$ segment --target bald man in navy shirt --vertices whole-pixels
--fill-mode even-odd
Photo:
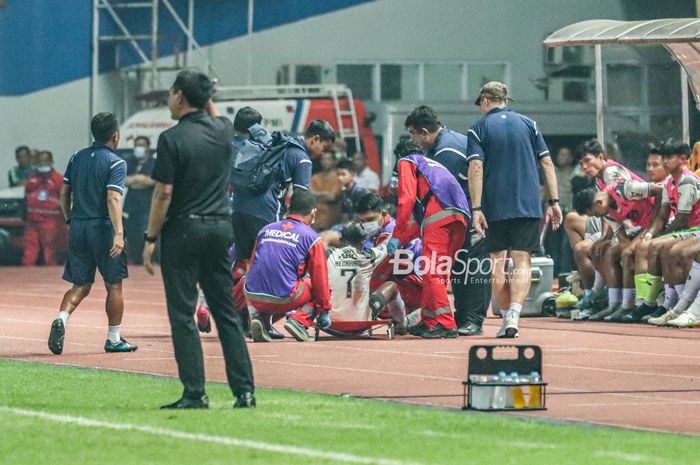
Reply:
[[[540,196],[539,166],[542,170],[549,203],[544,222],[551,222],[554,231],[561,225],[562,213],[559,205],[555,169],[543,137],[536,124],[532,119],[511,110],[508,105],[510,99],[506,85],[499,82],[493,81],[483,85],[475,102],[484,116],[468,131],[469,187],[472,201],[473,225],[479,234],[486,234],[487,245],[491,255],[493,274],[492,289],[504,317],[504,322],[496,336],[500,338],[514,338],[519,336],[518,324],[520,313],[529,291],[531,280],[531,253],[540,249],[539,230],[543,214]],[[505,261],[507,253],[513,259],[513,272],[509,276],[505,271]]]

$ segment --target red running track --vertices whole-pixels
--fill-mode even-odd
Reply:
[[[546,412],[516,413],[572,421],[700,435],[700,329],[683,330],[639,325],[575,322],[550,318],[521,319],[521,336],[516,343],[541,345],[544,359],[543,377],[549,384]],[[496,344],[495,333],[500,324],[500,319],[490,318],[486,321],[485,336],[433,341],[406,336],[389,341],[382,337],[347,340],[323,337],[317,343],[299,343],[290,338],[267,344],[249,343],[257,384],[261,386],[357,395],[453,408],[461,407],[462,382],[466,377],[467,353],[472,344]],[[148,276],[143,269],[133,267],[124,288],[126,306],[122,335],[139,345],[139,351],[129,354],[105,354],[102,348],[106,339],[105,292],[99,279],[90,295],[69,320],[63,356],[54,356],[48,351],[47,340],[50,324],[69,284],[61,280],[61,268],[24,268],[5,267],[0,270],[0,358],[177,376],[173,355],[161,278]],[[225,381],[222,353],[216,336],[212,333],[202,337],[209,380]]]

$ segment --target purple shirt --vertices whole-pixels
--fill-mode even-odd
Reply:
[[[292,218],[288,218],[265,226],[258,235],[251,267],[246,277],[245,290],[250,294],[280,298],[290,298],[299,278],[299,269],[306,258],[312,246],[320,239],[318,234],[308,225]]]

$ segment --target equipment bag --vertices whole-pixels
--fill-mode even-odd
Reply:
[[[246,150],[235,150],[233,165],[230,179],[235,189],[243,189],[255,195],[260,195],[265,193],[274,185],[280,182],[281,165],[287,148],[290,143],[288,136],[280,132],[273,132],[270,140],[266,143],[253,142],[247,144]]]

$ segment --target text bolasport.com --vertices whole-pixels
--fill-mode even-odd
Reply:
[[[450,272],[459,275],[491,275],[495,269],[508,270],[511,259],[504,257],[494,259],[488,258],[469,258],[465,260],[460,257],[462,250],[458,251],[455,258],[447,256],[439,256],[434,252],[429,256],[422,255],[416,258],[411,251],[403,250],[397,250],[390,259],[393,266],[393,275],[398,276],[406,276],[414,273],[420,275],[429,274],[446,274]],[[511,279],[520,274],[529,274],[531,270],[510,269]]]

